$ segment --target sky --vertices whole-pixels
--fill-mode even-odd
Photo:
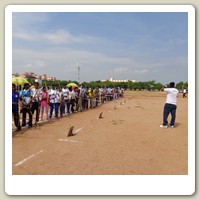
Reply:
[[[78,80],[78,65],[80,68],[80,82],[85,82],[109,79],[109,78],[142,81],[154,80],[163,83],[188,81],[188,14],[183,12],[108,12],[83,12],[61,12],[14,12],[12,18],[12,55],[13,73],[35,72],[38,75],[45,74],[56,77],[59,80]]]

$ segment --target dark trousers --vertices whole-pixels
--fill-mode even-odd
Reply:
[[[37,102],[32,102],[31,111],[32,115],[34,115],[34,111],[36,111],[36,122],[40,121],[39,120],[39,103]]]
[[[70,102],[71,108],[70,108],[73,114],[74,112],[75,100],[76,99],[71,99]]]
[[[29,123],[28,121],[29,126],[32,126],[32,115],[30,107],[23,107],[22,110],[23,119],[22,120],[22,126],[25,126],[26,124],[26,113],[30,114],[29,115]]]
[[[59,106],[58,108],[58,103],[50,103],[50,116],[48,117],[52,118],[52,114],[55,107],[55,117],[58,117],[58,110]]]
[[[68,99],[65,100],[67,111],[67,113],[70,113],[70,104]]]
[[[177,106],[175,105],[166,103],[164,107],[163,118],[163,125],[167,125],[168,123],[167,119],[170,113],[171,113],[171,119],[170,126],[174,126],[175,123],[176,113]]]
[[[17,129],[20,129],[20,127],[19,114],[18,109],[12,109],[12,114],[13,112],[15,127],[16,125]]]
[[[58,106],[61,118],[63,116],[65,109],[65,105],[62,103],[58,103]]]
[[[88,109],[88,98],[86,97],[84,97],[82,102],[83,104],[83,109]]]

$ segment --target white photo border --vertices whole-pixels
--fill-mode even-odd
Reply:
[[[6,108],[5,117],[5,192],[9,195],[192,195],[195,191],[195,8],[191,5],[8,5],[5,10],[5,104]],[[188,175],[12,175],[12,128],[9,123],[12,121],[11,100],[11,95],[9,91],[11,91],[12,69],[12,12],[188,12],[188,70],[188,83],[189,87],[188,104]]]

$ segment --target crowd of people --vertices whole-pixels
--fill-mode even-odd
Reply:
[[[29,83],[24,83],[24,87],[21,91],[17,91],[17,88],[15,84],[12,84],[12,112],[14,116],[14,122],[17,130],[21,130],[21,126],[22,127],[27,125],[26,121],[27,113],[29,117],[28,120],[28,127],[32,127],[33,121],[33,116],[35,112],[35,122],[36,124],[41,121],[49,121],[53,117],[58,118],[68,114],[72,114],[76,112],[81,112],[85,110],[94,108],[106,101],[110,101],[119,97],[123,97],[124,89],[118,87],[114,88],[100,87],[95,87],[93,88],[85,87],[82,83],[80,87],[72,86],[67,88],[67,85],[56,87],[53,83],[51,88],[46,86],[46,85],[41,88],[38,82],[36,82],[31,87]],[[22,114],[22,124],[20,121],[20,114]]]

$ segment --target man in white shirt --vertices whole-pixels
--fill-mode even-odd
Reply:
[[[183,92],[183,98],[187,97],[186,96],[187,91],[184,87]]]
[[[71,106],[70,110],[71,108],[72,113],[74,113],[75,99],[75,93],[73,88],[71,87],[69,87],[69,101]]]
[[[40,107],[40,96],[41,90],[39,88],[39,83],[37,82],[34,83],[34,88],[32,88],[32,96],[33,94],[31,109],[32,115],[34,115],[34,111],[36,111],[36,118],[35,122],[37,123],[39,120],[39,115],[40,109],[39,111]]]
[[[85,89],[83,84],[82,83],[79,89],[79,95],[78,104],[81,112],[82,110],[83,112],[84,104],[84,97]]]
[[[55,117],[58,118],[58,93],[56,89],[55,90],[55,86],[56,85],[52,84],[52,89],[49,90],[50,107],[50,114],[49,118],[51,119],[52,118],[52,114],[55,107]]]
[[[66,111],[69,115],[70,112],[70,108],[69,97],[69,90],[65,84],[64,87],[62,90],[64,98],[66,105]],[[62,114],[65,114],[65,110],[64,113]]]
[[[165,88],[164,90],[167,94],[166,101],[164,108],[163,117],[163,124],[159,126],[162,128],[166,128],[168,127],[168,123],[167,119],[170,113],[171,113],[171,118],[170,127],[173,128],[174,128],[176,115],[177,101],[177,99],[179,91],[175,88],[175,84],[176,83],[172,82],[169,84],[169,88]]]
[[[58,111],[60,112],[60,117],[62,117],[64,113],[65,107],[65,103],[63,94],[62,89],[61,85],[60,87],[59,85],[58,92],[58,109],[59,107]]]

